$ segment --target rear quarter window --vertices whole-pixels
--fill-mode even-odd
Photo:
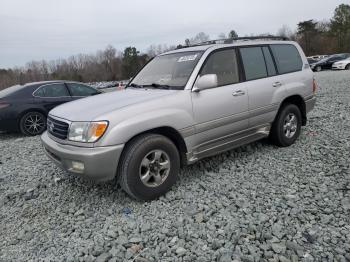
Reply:
[[[286,44],[278,44],[274,45],[270,45],[271,49],[277,65],[277,68],[280,74],[282,74],[300,71],[302,70],[303,63],[299,53],[297,49],[294,45]]]

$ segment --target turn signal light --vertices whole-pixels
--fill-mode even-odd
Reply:
[[[91,142],[95,141],[103,135],[107,127],[108,123],[104,121],[100,121],[102,122],[92,122],[90,125],[88,132],[88,141]]]

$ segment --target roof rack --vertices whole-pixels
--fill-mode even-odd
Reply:
[[[184,45],[186,46],[179,45],[178,48],[182,48],[199,46],[217,44],[231,44],[235,42],[236,41],[241,41],[260,40],[276,40],[287,41],[290,39],[289,38],[281,36],[254,36],[252,37],[239,37],[233,38],[221,39],[211,40],[203,42],[197,44],[189,45]]]

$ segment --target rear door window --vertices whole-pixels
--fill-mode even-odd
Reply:
[[[54,84],[51,84],[40,87],[34,94],[34,96],[41,97],[53,98],[60,97],[68,97],[70,96],[66,87],[64,83],[58,83]]]
[[[226,49],[222,50],[216,51],[210,55],[202,69],[200,75],[212,74],[216,74],[218,79],[218,86],[223,86],[231,84],[238,83],[239,81],[239,74],[237,62],[235,49]]]
[[[70,92],[72,96],[90,96],[98,93],[94,88],[84,85],[76,83],[69,83],[67,84]]]
[[[282,74],[300,71],[302,70],[303,63],[299,53],[297,49],[294,45],[286,44],[276,44],[270,45],[270,46],[277,65],[278,73]]]
[[[246,78],[247,81],[267,77],[267,70],[266,66],[263,52],[261,47],[248,47],[246,48],[240,48],[240,51]]]

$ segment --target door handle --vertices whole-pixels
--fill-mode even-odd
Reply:
[[[241,96],[245,95],[245,92],[242,90],[237,90],[233,92],[232,95],[232,96],[237,97],[237,96]]]
[[[275,82],[274,84],[273,82],[273,87],[278,87],[282,86],[282,83],[280,82]]]

